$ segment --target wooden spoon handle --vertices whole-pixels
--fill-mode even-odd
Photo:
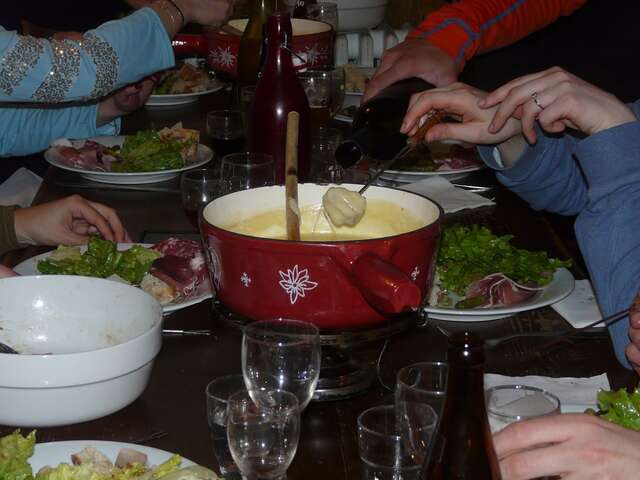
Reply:
[[[286,218],[287,236],[288,240],[300,241],[300,213],[298,203],[298,157],[297,159],[298,147],[299,117],[298,112],[293,111],[288,113],[287,120],[286,151],[285,164],[285,182],[286,204]]]

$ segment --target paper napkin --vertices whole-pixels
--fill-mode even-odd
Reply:
[[[540,388],[557,396],[561,400],[561,413],[580,413],[589,408],[597,409],[597,400],[596,396],[599,390],[608,390],[612,389],[605,373],[593,377],[583,378],[562,377],[558,378],[538,376],[531,376],[513,377],[494,374],[484,374],[484,384],[485,390],[495,386],[506,385],[525,385]]]
[[[23,208],[30,206],[42,182],[41,178],[31,171],[23,167],[19,169],[10,177],[0,185],[0,205],[18,205]]]
[[[573,292],[567,297],[561,301],[551,305],[551,307],[575,328],[581,328],[603,318],[590,282],[589,280],[576,280]]]
[[[494,202],[473,192],[456,187],[447,180],[441,176],[434,176],[417,182],[399,186],[398,188],[427,196],[441,205],[445,213],[452,213],[462,210],[494,205]]]

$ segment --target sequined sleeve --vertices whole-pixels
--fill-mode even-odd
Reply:
[[[52,103],[99,98],[120,87],[136,81],[156,71],[171,67],[175,62],[169,38],[158,16],[152,9],[144,8],[123,19],[106,23],[94,30],[87,32],[82,41],[51,41],[20,35],[0,29],[0,102],[25,102]]]

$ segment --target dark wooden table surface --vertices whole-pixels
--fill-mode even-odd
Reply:
[[[183,337],[165,338],[163,347],[156,361],[149,386],[139,399],[121,411],[99,420],[64,427],[39,429],[38,436],[40,442],[75,439],[95,439],[131,442],[159,430],[167,432],[165,437],[149,443],[153,447],[176,452],[206,466],[216,467],[209,437],[205,409],[204,385],[218,376],[240,372],[240,330],[216,315],[210,300],[172,314],[165,320],[168,328],[213,328],[212,337],[187,338]],[[364,393],[347,400],[311,403],[302,416],[302,434],[299,448],[289,472],[289,479],[353,479],[361,476],[356,440],[356,419],[359,413],[373,405],[392,402],[391,393],[377,383]],[[531,362],[531,355],[546,339],[523,337],[501,345],[488,353],[486,371],[513,375],[536,374],[555,376],[590,376],[606,372],[614,388],[630,385],[636,381],[635,375],[625,370],[616,362],[608,336],[603,332],[584,338],[567,340],[549,354]],[[194,231],[181,208],[180,195],[172,192],[146,192],[72,188],[58,185],[81,182],[81,178],[52,168],[48,170],[36,202],[42,202],[75,193],[116,207],[134,239],[142,240],[144,233],[181,233]],[[393,384],[395,372],[403,366],[414,362],[444,359],[446,344],[444,336],[436,329],[437,324],[449,329],[465,328],[476,331],[486,338],[496,338],[512,332],[566,331],[570,327],[550,307],[491,322],[462,324],[432,321],[421,327],[416,326],[393,337],[381,362],[381,375],[385,383]],[[553,220],[541,213],[534,213],[519,199],[504,189],[496,188],[497,206],[452,215],[446,222],[485,223],[498,233],[513,233],[521,247],[541,249],[561,258],[579,257],[567,228],[557,228]],[[125,120],[125,133],[152,125],[160,127],[182,120],[186,127],[197,128],[204,132],[204,111],[225,106],[227,95],[219,92],[191,106],[160,109],[144,109]],[[5,263],[13,264],[36,253],[37,249],[30,248],[14,253],[5,259]],[[578,261],[572,272],[578,278],[585,278]],[[10,432],[12,428],[0,426],[0,435]],[[35,156],[29,161],[38,163],[39,157]],[[56,408],[44,404],[41,408]]]

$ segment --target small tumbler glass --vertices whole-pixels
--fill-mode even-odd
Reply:
[[[209,429],[213,445],[213,450],[219,466],[220,474],[226,478],[240,478],[240,473],[238,467],[234,461],[229,448],[227,436],[227,411],[228,401],[231,396],[246,389],[242,374],[225,376],[214,379],[207,386],[205,390],[206,397],[207,415]]]

